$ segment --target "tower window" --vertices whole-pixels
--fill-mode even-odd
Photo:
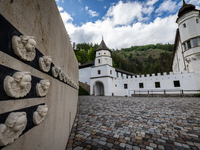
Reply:
[[[183,27],[186,28],[186,24],[184,22]]]
[[[124,84],[124,89],[127,89],[128,87],[128,85],[126,84]]]
[[[196,19],[196,23],[199,23],[199,21],[200,20]]]
[[[187,43],[187,47],[188,49],[192,47],[191,46],[190,40],[185,43]]]
[[[198,40],[199,39],[195,38],[193,40],[192,38],[193,47],[199,46],[198,45]]]
[[[100,53],[99,54],[100,56]]]
[[[98,59],[98,63],[100,63],[100,59]]]
[[[186,47],[185,43],[183,43],[184,51],[186,50]]]
[[[112,74],[112,70],[110,70],[110,74]]]
[[[105,52],[104,54],[106,54]]]
[[[160,82],[155,82],[155,88],[160,88]]]
[[[98,70],[98,74],[101,74],[101,70]]]

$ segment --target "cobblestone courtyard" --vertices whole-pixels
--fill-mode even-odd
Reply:
[[[147,149],[151,150],[156,149],[168,150],[175,149],[181,150],[188,149],[192,149],[196,150],[200,149],[200,98],[177,98],[141,97],[136,97],[132,98],[124,97],[105,97],[81,96],[79,98],[78,111],[68,143],[67,150],[76,149],[74,150],[89,149],[93,150],[102,149],[108,150],[129,149],[138,150]]]

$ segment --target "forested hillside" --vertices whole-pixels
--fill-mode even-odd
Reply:
[[[173,44],[155,44],[157,45],[149,44],[151,45],[137,46],[133,46],[129,48],[123,48],[119,50],[117,49],[112,49],[113,67],[117,68],[134,73],[139,74],[145,74],[158,73],[167,72],[171,71],[171,63],[173,47]],[[85,62],[93,61],[95,58],[95,51],[98,47],[99,45],[98,44],[88,43],[83,43],[77,44],[73,43],[73,48],[75,52],[78,61],[82,64],[87,63]]]

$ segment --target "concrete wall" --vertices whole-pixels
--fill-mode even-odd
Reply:
[[[51,84],[50,89],[46,97],[38,98],[12,99],[4,101],[0,101],[0,114],[28,107],[42,103],[46,103],[48,106],[48,114],[44,121],[39,125],[34,127],[21,136],[11,144],[3,148],[3,150],[9,150],[18,149],[23,150],[27,149],[32,150],[64,150],[66,146],[76,113],[77,109],[78,91],[68,85],[63,83],[49,75],[24,63],[19,59],[14,58],[0,51],[0,64],[13,69],[21,71],[29,71],[33,76],[45,79],[49,79]],[[23,34],[36,37],[37,47],[38,50],[45,55],[52,57],[53,63],[61,67],[61,70],[67,74],[77,85],[79,76],[78,69],[78,63],[75,56],[67,33],[54,0],[13,0],[12,4],[8,0],[0,1],[0,13],[19,31]]]

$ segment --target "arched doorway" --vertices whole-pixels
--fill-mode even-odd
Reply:
[[[93,88],[93,92],[95,96],[104,96],[104,84],[102,82],[98,81],[96,83],[95,81]]]

